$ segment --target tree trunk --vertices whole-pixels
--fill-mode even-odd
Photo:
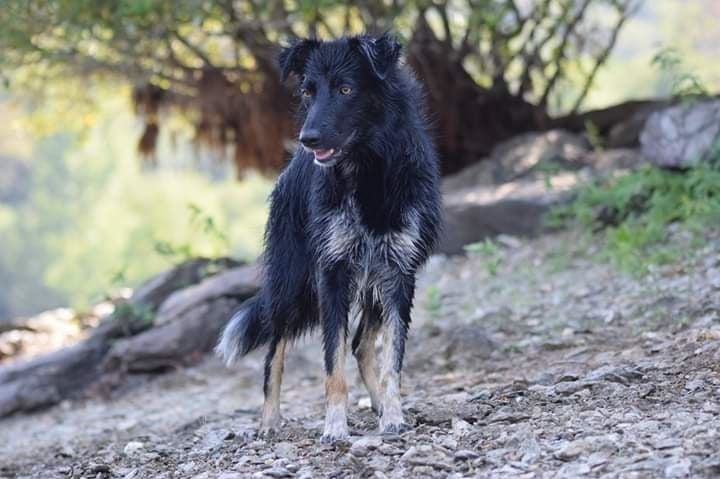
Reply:
[[[507,90],[500,88],[487,89],[480,86],[471,78],[459,61],[453,61],[456,52],[444,42],[438,39],[422,18],[408,47],[407,57],[409,63],[422,81],[426,91],[430,123],[433,128],[440,157],[442,174],[451,174],[488,156],[495,145],[517,134],[540,129],[546,118],[544,110],[510,94]]]

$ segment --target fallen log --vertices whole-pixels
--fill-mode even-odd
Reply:
[[[201,259],[188,262],[160,275],[141,285],[127,302],[117,305],[115,313],[102,321],[85,340],[70,347],[23,362],[19,362],[0,368],[0,417],[21,411],[26,412],[49,406],[65,400],[84,396],[93,384],[100,384],[105,376],[117,376],[118,372],[156,371],[187,363],[213,347],[220,330],[233,311],[258,289],[258,268],[254,266],[242,266],[222,272],[222,268],[239,263],[224,259],[221,264]],[[163,322],[153,321],[156,312]]]
[[[137,335],[116,341],[104,362],[104,369],[108,371],[119,370],[125,372],[149,372],[165,370],[192,362],[213,348],[224,324],[245,299],[253,295],[257,291],[259,282],[259,268],[253,265],[226,271],[198,284],[176,292],[165,301],[160,308],[155,322],[156,326]]]

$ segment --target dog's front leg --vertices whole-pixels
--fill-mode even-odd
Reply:
[[[319,284],[320,312],[323,331],[324,359],[326,374],[326,412],[324,432],[321,441],[325,443],[329,443],[345,439],[349,436],[347,421],[347,411],[348,393],[345,375],[345,365],[349,304],[349,272],[346,265],[335,265],[321,272]]]
[[[410,314],[414,292],[414,276],[399,274],[393,280],[388,282],[383,292],[382,345],[380,361],[380,391],[381,413],[379,424],[381,433],[396,433],[402,431],[406,426],[403,419],[400,390],[401,382],[401,374],[406,340],[410,322]]]

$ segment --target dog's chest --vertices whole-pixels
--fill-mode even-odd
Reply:
[[[320,257],[329,262],[345,261],[361,275],[368,276],[384,275],[390,270],[404,269],[409,266],[418,252],[417,244],[419,240],[417,224],[412,219],[394,218],[386,218],[386,225],[398,225],[379,230],[366,221],[366,217],[353,197],[349,197],[342,203],[341,207],[329,212],[325,224],[325,232],[320,247]]]

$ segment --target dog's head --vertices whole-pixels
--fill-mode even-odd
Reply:
[[[368,136],[369,131],[383,113],[383,93],[397,66],[400,53],[400,44],[389,33],[376,37],[366,35],[325,42],[312,39],[302,40],[282,50],[279,60],[281,74],[283,81],[291,74],[297,75],[303,123],[298,139],[306,150],[312,152],[316,164],[322,166],[332,166],[345,157],[355,144]]]

